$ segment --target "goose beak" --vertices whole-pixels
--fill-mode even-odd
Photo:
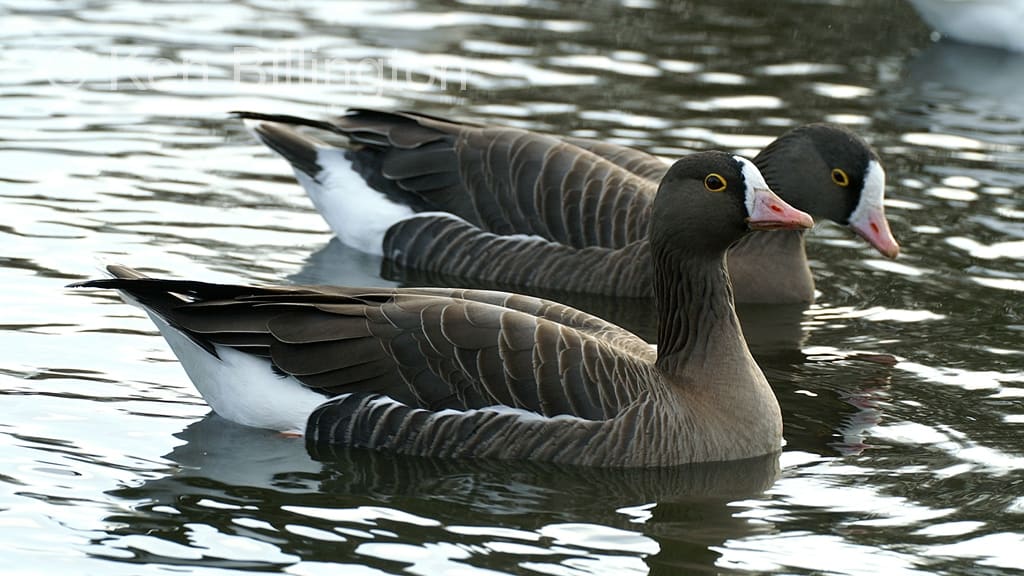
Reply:
[[[850,216],[849,221],[849,227],[857,234],[882,254],[891,259],[896,258],[900,250],[899,246],[891,232],[884,210],[884,203],[885,173],[878,161],[874,160],[869,163],[865,178],[865,183],[857,206]]]
[[[900,248],[892,233],[882,208],[878,206],[873,209],[862,211],[856,211],[850,221],[849,225],[852,230],[882,254],[891,259],[897,258]]]
[[[746,220],[750,229],[755,230],[785,230],[808,229],[814,226],[811,216],[791,206],[785,202],[769,189],[759,187],[752,190],[752,202],[748,202],[749,210],[749,216]]]

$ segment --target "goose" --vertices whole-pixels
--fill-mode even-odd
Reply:
[[[1024,37],[1021,33],[1021,27],[1024,22],[1024,0],[910,0],[910,4],[917,10],[923,21],[943,37],[959,42],[1024,53]]]
[[[650,237],[654,291],[659,310],[659,344],[656,350],[634,334],[586,313],[546,300],[503,292],[446,288],[379,288],[229,285],[146,277],[131,268],[109,265],[110,278],[89,280],[71,286],[115,290],[148,313],[204,399],[218,415],[236,423],[305,435],[307,448],[344,445],[420,456],[519,459],[608,467],[657,467],[696,462],[736,460],[773,453],[780,450],[782,423],[778,402],[742,338],[725,266],[725,250],[748,231],[811,228],[813,219],[777,198],[751,161],[722,152],[704,152],[680,158],[664,175],[652,207]]]
[[[235,112],[258,139],[289,161],[297,178],[337,237],[348,246],[387,258],[399,266],[486,286],[532,291],[581,292],[608,296],[650,298],[652,282],[647,234],[653,199],[668,165],[659,158],[634,149],[594,140],[556,137],[513,128],[472,124],[415,113],[354,109],[332,121],[250,112]],[[813,124],[792,129],[769,145],[754,160],[769,184],[786,202],[813,215],[848,226],[884,255],[894,259],[900,250],[883,211],[885,172],[877,155],[865,141],[844,126]],[[749,234],[731,251],[728,262],[737,303],[810,303],[814,297],[814,283],[806,255],[803,231]],[[295,130],[302,125],[345,137],[339,147]]]

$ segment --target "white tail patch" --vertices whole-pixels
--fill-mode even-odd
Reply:
[[[315,179],[299,170],[294,170],[297,178],[306,191],[318,211],[326,221],[336,236],[345,244],[361,251],[376,255],[383,255],[382,246],[384,235],[392,225],[416,214],[408,206],[391,201],[383,194],[373,189],[352,169],[351,162],[344,157],[345,150],[331,147],[317,147],[317,163],[322,167]]]
[[[304,434],[308,416],[328,398],[304,386],[293,377],[276,374],[267,359],[222,346],[214,346],[220,358],[212,355],[157,315],[147,311],[203,398],[218,415],[239,424],[285,432]]]

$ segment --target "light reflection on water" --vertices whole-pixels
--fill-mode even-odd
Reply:
[[[275,569],[294,574],[475,573],[676,573],[738,570],[864,574],[962,573],[980,565],[994,575],[1018,570],[1024,479],[1024,379],[1021,294],[1024,290],[1024,98],[1020,93],[1024,56],[927,41],[927,32],[902,3],[881,14],[866,0],[831,3],[691,3],[433,2],[413,2],[10,4],[0,34],[0,198],[4,299],[0,321],[0,532],[6,571],[126,574],[185,566],[199,573]],[[213,418],[148,320],[107,293],[67,293],[63,284],[96,274],[104,262],[122,262],[170,275],[216,281],[398,284],[377,259],[340,247],[282,163],[225,116],[230,109],[255,109],[321,116],[353,106],[410,108],[636,145],[668,157],[711,146],[753,154],[790,125],[825,119],[855,126],[879,149],[889,177],[887,211],[905,251],[897,262],[883,261],[843,229],[823,223],[808,238],[820,296],[810,310],[746,310],[759,359],[780,398],[786,418],[786,449],[780,460],[647,473],[596,472],[494,463],[434,462],[358,453],[319,463],[296,441]],[[582,301],[642,331],[650,326],[636,304]]]

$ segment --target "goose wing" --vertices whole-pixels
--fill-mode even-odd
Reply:
[[[652,298],[653,273],[649,241],[645,239],[635,241],[621,248],[593,246],[577,248],[535,236],[519,235],[504,236],[485,231],[463,220],[446,214],[429,213],[406,219],[392,226],[384,236],[383,255],[400,270],[414,270],[438,277],[453,279],[445,284],[471,282],[489,287],[551,291],[569,294],[585,293],[628,298]]]
[[[622,329],[580,311],[537,298],[487,291],[440,289],[367,289],[324,287],[255,287],[145,278],[128,269],[110,268],[118,278],[89,281],[81,285],[121,290],[215,355],[218,346],[226,346],[268,359],[276,370],[327,396],[354,393],[380,393],[413,408],[464,410],[498,405],[522,409],[545,416],[570,415],[592,420],[610,419],[645,392],[654,354],[643,341]]]
[[[566,137],[562,139],[567,143],[588,151],[638,176],[658,183],[668,170],[670,164],[655,156],[637,149],[600,140],[574,137]]]
[[[626,169],[637,161],[634,157],[620,165],[622,150],[612,145],[596,147],[617,160],[612,160],[558,138],[524,130],[457,122],[416,113],[354,109],[330,122],[289,116],[236,112],[241,118],[274,123],[309,126],[345,136],[352,167],[370,186],[398,202],[409,205],[418,211],[442,211],[452,213],[487,231],[501,235],[530,234],[575,247],[595,246],[620,247],[646,236],[650,204],[657,189],[657,182]]]

